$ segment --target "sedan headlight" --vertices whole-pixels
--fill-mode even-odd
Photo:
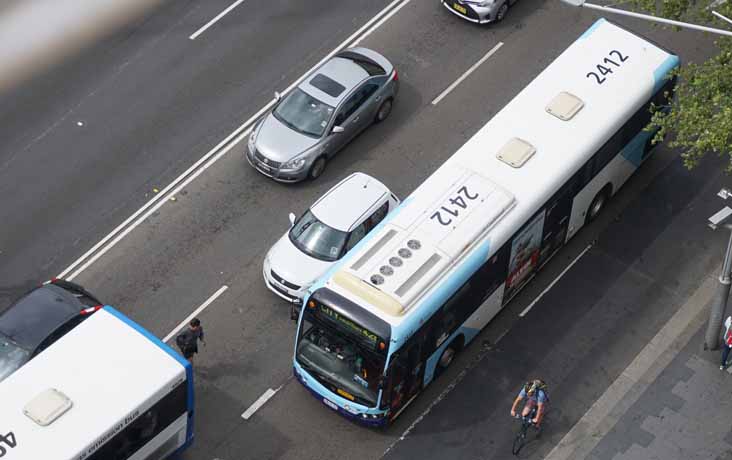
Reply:
[[[294,169],[292,170],[301,169],[304,165],[307,160],[303,157],[299,157],[284,163],[281,168],[284,169]]]

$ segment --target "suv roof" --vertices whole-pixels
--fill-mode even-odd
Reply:
[[[390,193],[389,189],[379,181],[363,173],[357,172],[347,177],[333,187],[312,205],[310,209],[317,218],[328,226],[341,231],[350,231],[354,224],[358,223],[363,215],[384,197]]]
[[[78,315],[85,306],[69,292],[52,284],[46,284],[30,292],[6,309],[0,316],[0,332],[14,340],[19,345],[25,348],[33,349],[52,332],[72,317]]]

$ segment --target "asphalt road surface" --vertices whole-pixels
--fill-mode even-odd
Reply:
[[[519,1],[502,24],[479,28],[457,19],[435,2],[405,1],[360,42],[385,54],[398,67],[402,90],[389,120],[366,131],[331,162],[318,181],[289,186],[276,184],[252,170],[243,158],[245,142],[227,142],[217,160],[173,195],[163,197],[158,208],[97,259],[74,267],[75,280],[162,338],[215,293],[220,294],[200,314],[209,343],[196,358],[197,412],[196,442],[183,459],[375,459],[380,458],[483,350],[482,343],[494,343],[516,324],[517,315],[592,241],[655,180],[675,170],[676,180],[660,181],[661,190],[702,187],[696,173],[679,174],[676,155],[662,146],[592,226],[582,231],[465,351],[445,375],[428,388],[386,431],[368,430],[345,421],[317,401],[293,380],[291,367],[294,333],[288,306],[265,288],[261,275],[263,254],[288,227],[287,212],[301,213],[323,192],[354,170],[376,176],[402,198],[407,195],[597,19],[595,15],[553,2]],[[14,126],[0,166],[0,191],[14,200],[1,206],[0,216],[16,230],[2,233],[3,257],[0,278],[16,282],[53,275],[71,263],[151,197],[152,187],[161,189],[268,102],[273,91],[282,90],[379,12],[387,2],[273,2],[263,6],[253,3],[207,31],[191,45],[187,36],[228,5],[219,1],[173,4],[131,29],[129,38],[119,37],[89,54],[84,72],[71,64],[37,83],[41,90],[13,95],[14,105],[48,104],[42,124],[30,114],[16,117],[5,108],[1,118]],[[653,29],[646,23],[616,20],[678,52],[686,62],[711,51],[710,39]],[[607,379],[590,366],[577,374],[587,396],[566,410],[575,411],[607,386]],[[436,105],[431,102],[500,42],[504,45]],[[46,182],[58,174],[64,179],[20,192],[42,163]],[[277,392],[247,421],[241,415],[268,390]],[[546,315],[528,315],[520,327],[545,328]],[[53,82],[63,75],[86,80],[59,91]],[[594,265],[605,261],[589,258],[582,275],[592,279]],[[625,313],[621,305],[609,305],[607,315]],[[628,218],[636,225],[647,216],[635,214]],[[520,362],[515,374],[525,371],[526,362]],[[52,129],[40,138],[43,125]]]
[[[155,189],[162,189],[269,100],[276,89],[281,91],[387,4],[386,0],[307,1],[281,0],[242,3],[193,39],[189,38],[230,5],[230,0],[166,1],[163,6],[57,68],[0,97],[0,221],[5,229],[0,232],[0,279],[3,287],[38,282],[55,275],[151,198]]]

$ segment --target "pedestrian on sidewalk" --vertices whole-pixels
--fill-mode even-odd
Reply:
[[[730,351],[732,348],[732,316],[729,316],[725,321],[725,328],[724,341],[722,349],[722,357],[721,361],[720,370],[725,370],[727,366],[727,362]]]
[[[180,333],[176,338],[176,343],[184,357],[193,365],[193,358],[194,354],[198,353],[198,341],[200,340],[202,344],[206,344],[204,340],[204,332],[199,319],[194,317],[190,322],[187,328]]]

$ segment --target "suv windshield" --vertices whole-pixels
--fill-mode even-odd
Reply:
[[[348,233],[334,229],[319,221],[309,209],[295,224],[289,232],[289,237],[293,244],[303,252],[315,258],[326,261],[335,261],[339,259],[344,245],[348,236]]]
[[[2,334],[0,334],[0,382],[28,361],[30,355],[29,351],[19,346],[9,338]]]
[[[315,378],[332,391],[341,396],[368,407],[376,407],[379,382],[384,369],[385,357],[367,349],[364,345],[337,330],[311,314],[308,309],[303,317],[297,347],[297,362]]]
[[[276,108],[273,112],[274,117],[294,130],[306,135],[318,138],[322,136],[334,112],[334,108],[316,99],[298,88],[297,88],[284,99]]]

